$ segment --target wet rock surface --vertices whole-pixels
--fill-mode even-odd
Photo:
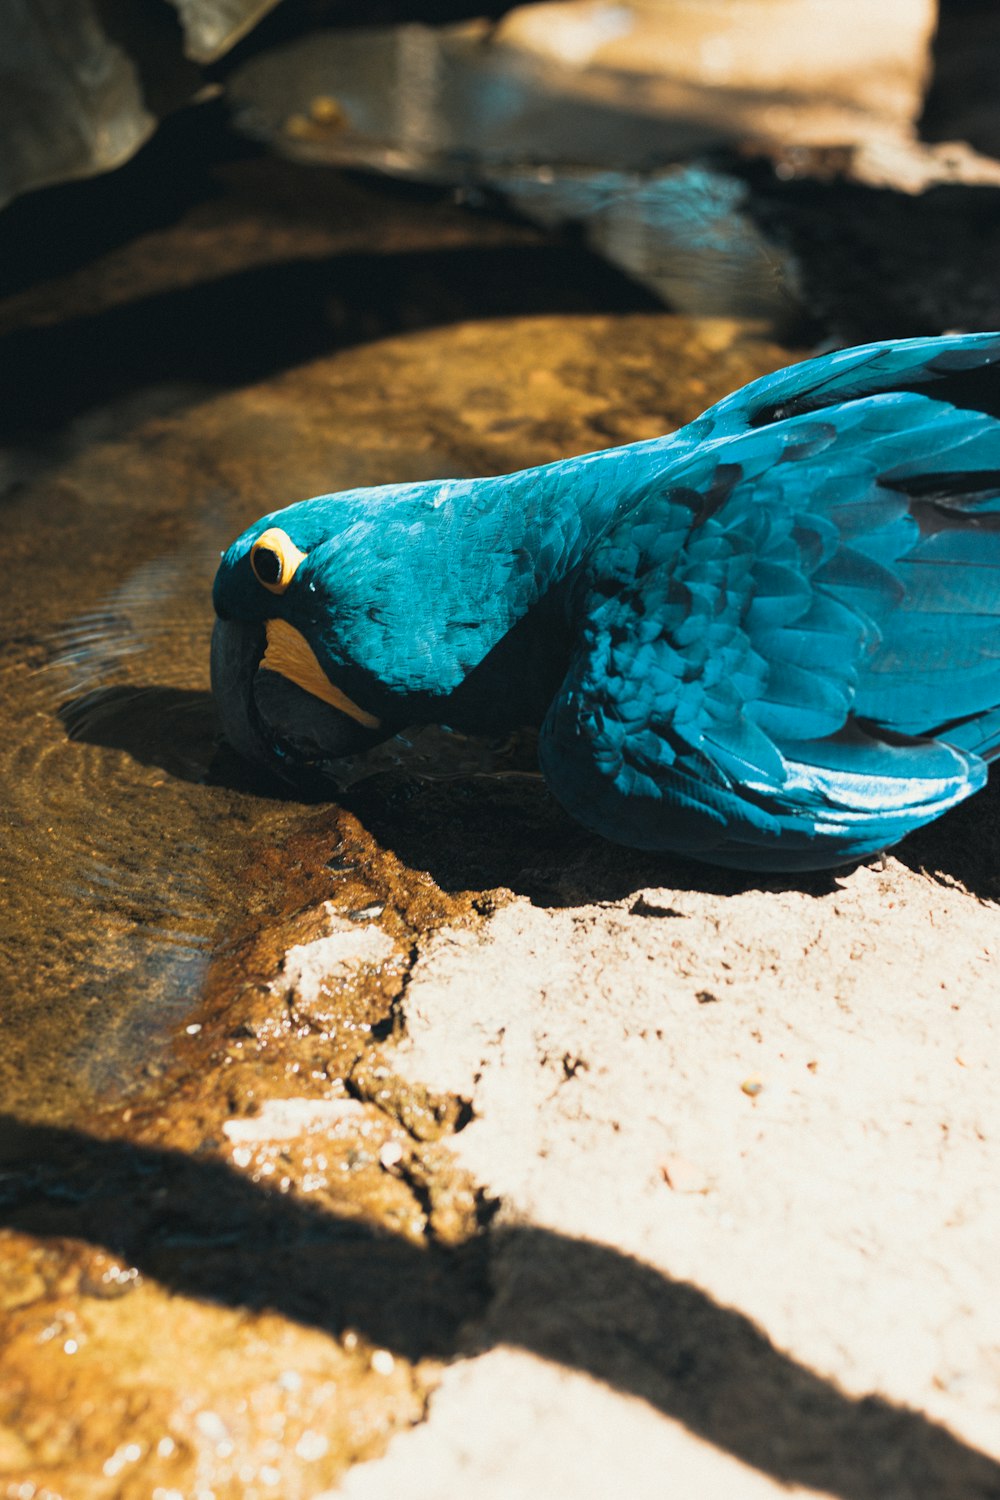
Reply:
[[[605,7],[584,0],[513,7],[497,20],[468,20],[450,27],[413,24],[344,32],[324,24],[237,64],[227,85],[243,126],[299,156],[380,166],[388,171],[492,181],[532,165],[642,170],[741,143],[768,150],[785,144],[847,148],[859,176],[880,175],[879,157],[921,155],[912,130],[924,98],[936,12],[933,0],[894,0],[856,14],[851,28],[824,0],[741,0],[738,7],[705,0],[667,0]]]
[[[391,1431],[420,1420],[442,1356],[452,1351],[459,1326],[482,1308],[489,1288],[479,1235],[484,1200],[472,1180],[429,1140],[461,1113],[461,1100],[429,1108],[425,1090],[409,1087],[405,1114],[347,1088],[376,1031],[390,1031],[412,944],[445,917],[465,921],[469,902],[446,900],[377,849],[353,820],[324,817],[315,831],[273,851],[291,870],[283,913],[272,908],[265,932],[236,935],[207,977],[201,1001],[177,1035],[171,1061],[134,1104],[94,1110],[82,1129],[23,1125],[6,1116],[0,1135],[0,1255],[3,1273],[0,1471],[16,1494],[25,1483],[66,1495],[251,1494],[312,1495],[356,1459],[378,1451]],[[337,868],[343,909],[379,896],[385,951],[377,968],[329,975],[337,1019],[303,1017],[290,1002],[284,954],[312,945],[329,924],[328,903],[310,907],[310,890],[331,888],[330,864]],[[419,1130],[426,1115],[437,1129]]]
[[[353,1494],[664,1494],[823,1493],[859,1500],[991,1496],[1000,1484],[995,1298],[997,797],[990,791],[903,848],[886,868],[766,886],[601,845],[562,815],[533,773],[530,740],[492,746],[422,734],[346,767],[339,800],[308,805],[250,777],[219,744],[207,688],[208,588],[219,548],[250,519],[283,500],[359,482],[507,469],[664,431],[792,354],[744,324],[670,316],[579,248],[547,242],[525,224],[463,214],[442,198],[237,159],[171,225],[109,239],[98,258],[0,306],[8,383],[4,544],[17,579],[4,672],[3,1030],[0,1051],[0,1492],[10,1499]]]
[[[218,743],[207,689],[208,587],[219,546],[275,500],[358,482],[508,467],[663,429],[781,356],[733,328],[625,312],[645,299],[578,252],[553,252],[530,230],[303,174],[316,193],[289,224],[288,175],[256,161],[225,169],[221,186],[176,225],[110,245],[98,262],[8,300],[1,312],[14,401],[7,409],[5,537],[21,577],[5,671],[5,703],[20,732],[6,736],[3,1115],[1,1178],[3,1278],[0,1471],[12,1494],[312,1494],[422,1415],[439,1365],[490,1296],[482,1232],[490,1205],[443,1143],[469,1122],[468,1100],[397,1076],[391,1054],[409,974],[422,945],[440,924],[476,927],[503,901],[473,865],[445,883],[373,838],[352,803],[405,828],[419,773],[432,774],[455,811],[474,803],[484,844],[527,848],[541,791],[532,778],[498,816],[480,772],[518,766],[518,749],[420,740],[346,774],[360,780],[341,806],[307,807],[252,779]],[[605,300],[616,312],[453,323],[502,247],[496,312]],[[259,299],[274,274],[305,297],[276,318]],[[364,340],[402,324],[443,325],[393,340]],[[91,359],[111,339],[133,365]],[[373,242],[382,259],[366,269],[350,256]],[[252,375],[244,389],[226,390],[240,362]]]

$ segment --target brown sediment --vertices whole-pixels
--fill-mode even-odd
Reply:
[[[206,1487],[219,1497],[245,1495],[255,1482],[294,1496],[331,1484],[350,1463],[377,1451],[392,1431],[418,1420],[459,1324],[481,1309],[487,1290],[483,1257],[475,1248],[484,1206],[473,1183],[433,1141],[461,1122],[465,1104],[396,1080],[391,1092],[364,1084],[380,1073],[376,1038],[387,1034],[419,940],[440,925],[479,922],[472,892],[451,896],[383,850],[352,815],[331,808],[293,836],[262,851],[245,895],[246,917],[208,969],[201,1001],[178,1030],[174,1059],[126,1107],[110,1099],[81,1132],[9,1123],[0,1140],[2,1294],[0,1298],[0,1476],[73,1494],[148,1496],[157,1486],[184,1495]],[[376,923],[392,949],[385,961],[345,977],[328,998],[336,1027],[303,1020],[282,977],[286,952],[323,938],[335,909],[340,922]]]
[[[303,1098],[327,1098],[332,1090],[347,1096],[347,1084],[376,1040],[392,1031],[394,1003],[403,989],[417,940],[444,923],[478,921],[474,891],[448,895],[424,872],[412,870],[378,844],[354,815],[332,806],[315,815],[292,835],[258,850],[251,879],[244,888],[246,916],[217,951],[203,982],[201,1000],[175,1029],[174,1060],[150,1098],[131,1101],[124,1112],[129,1138],[191,1149],[218,1127],[214,1117],[227,1113],[252,1114],[266,1098],[290,1091]],[[373,926],[391,940],[391,951],[377,964],[352,965],[303,1002],[283,979],[283,967],[289,950],[323,939],[335,918],[354,922],[360,930]],[[110,1123],[123,1112],[114,1104],[104,1117]]]

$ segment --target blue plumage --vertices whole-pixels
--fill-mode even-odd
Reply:
[[[409,723],[435,721],[474,731],[540,723],[540,765],[553,792],[573,816],[612,840],[750,869],[788,870],[833,866],[886,847],[979,788],[1000,745],[1000,425],[989,412],[1000,403],[1000,334],[899,341],[826,355],[753,382],[674,435],[496,478],[396,485],[315,498],[263,517],[225,552],[216,581],[212,679],[228,735],[242,751],[285,772],[326,763]]]

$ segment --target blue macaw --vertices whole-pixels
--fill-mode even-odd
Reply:
[[[539,762],[552,793],[575,818],[612,841],[760,872],[831,868],[888,847],[981,787],[1000,746],[1000,423],[987,413],[1000,407],[1000,333],[889,341],[827,354],[756,380],[674,434],[498,477],[395,484],[316,497],[264,515],[224,552],[214,586],[213,686],[227,738],[245,755],[290,776],[300,767],[336,775],[331,762],[417,722],[437,722],[473,733],[540,724]]]

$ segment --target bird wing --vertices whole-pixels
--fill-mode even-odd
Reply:
[[[715,438],[765,426],[792,416],[815,413],[857,398],[884,392],[922,391],[927,385],[935,386],[934,395],[957,406],[997,411],[1000,383],[990,368],[1000,360],[1000,333],[990,332],[887,341],[838,350],[781,369],[751,383],[721,400],[692,425],[708,424]]]
[[[807,410],[754,423],[765,407],[738,392],[742,431],[704,445],[647,490],[593,550],[574,601],[579,630],[572,665],[542,730],[541,764],[556,796],[582,821],[619,841],[751,868],[807,868],[834,865],[887,846],[980,787],[1000,736],[1000,422],[905,390],[816,405],[820,391],[855,390],[860,370],[883,365],[898,348],[831,364],[814,360],[813,380],[796,370],[768,378],[781,411],[808,397]],[[924,344],[920,367],[962,351]],[[973,352],[1000,354],[997,340]]]

